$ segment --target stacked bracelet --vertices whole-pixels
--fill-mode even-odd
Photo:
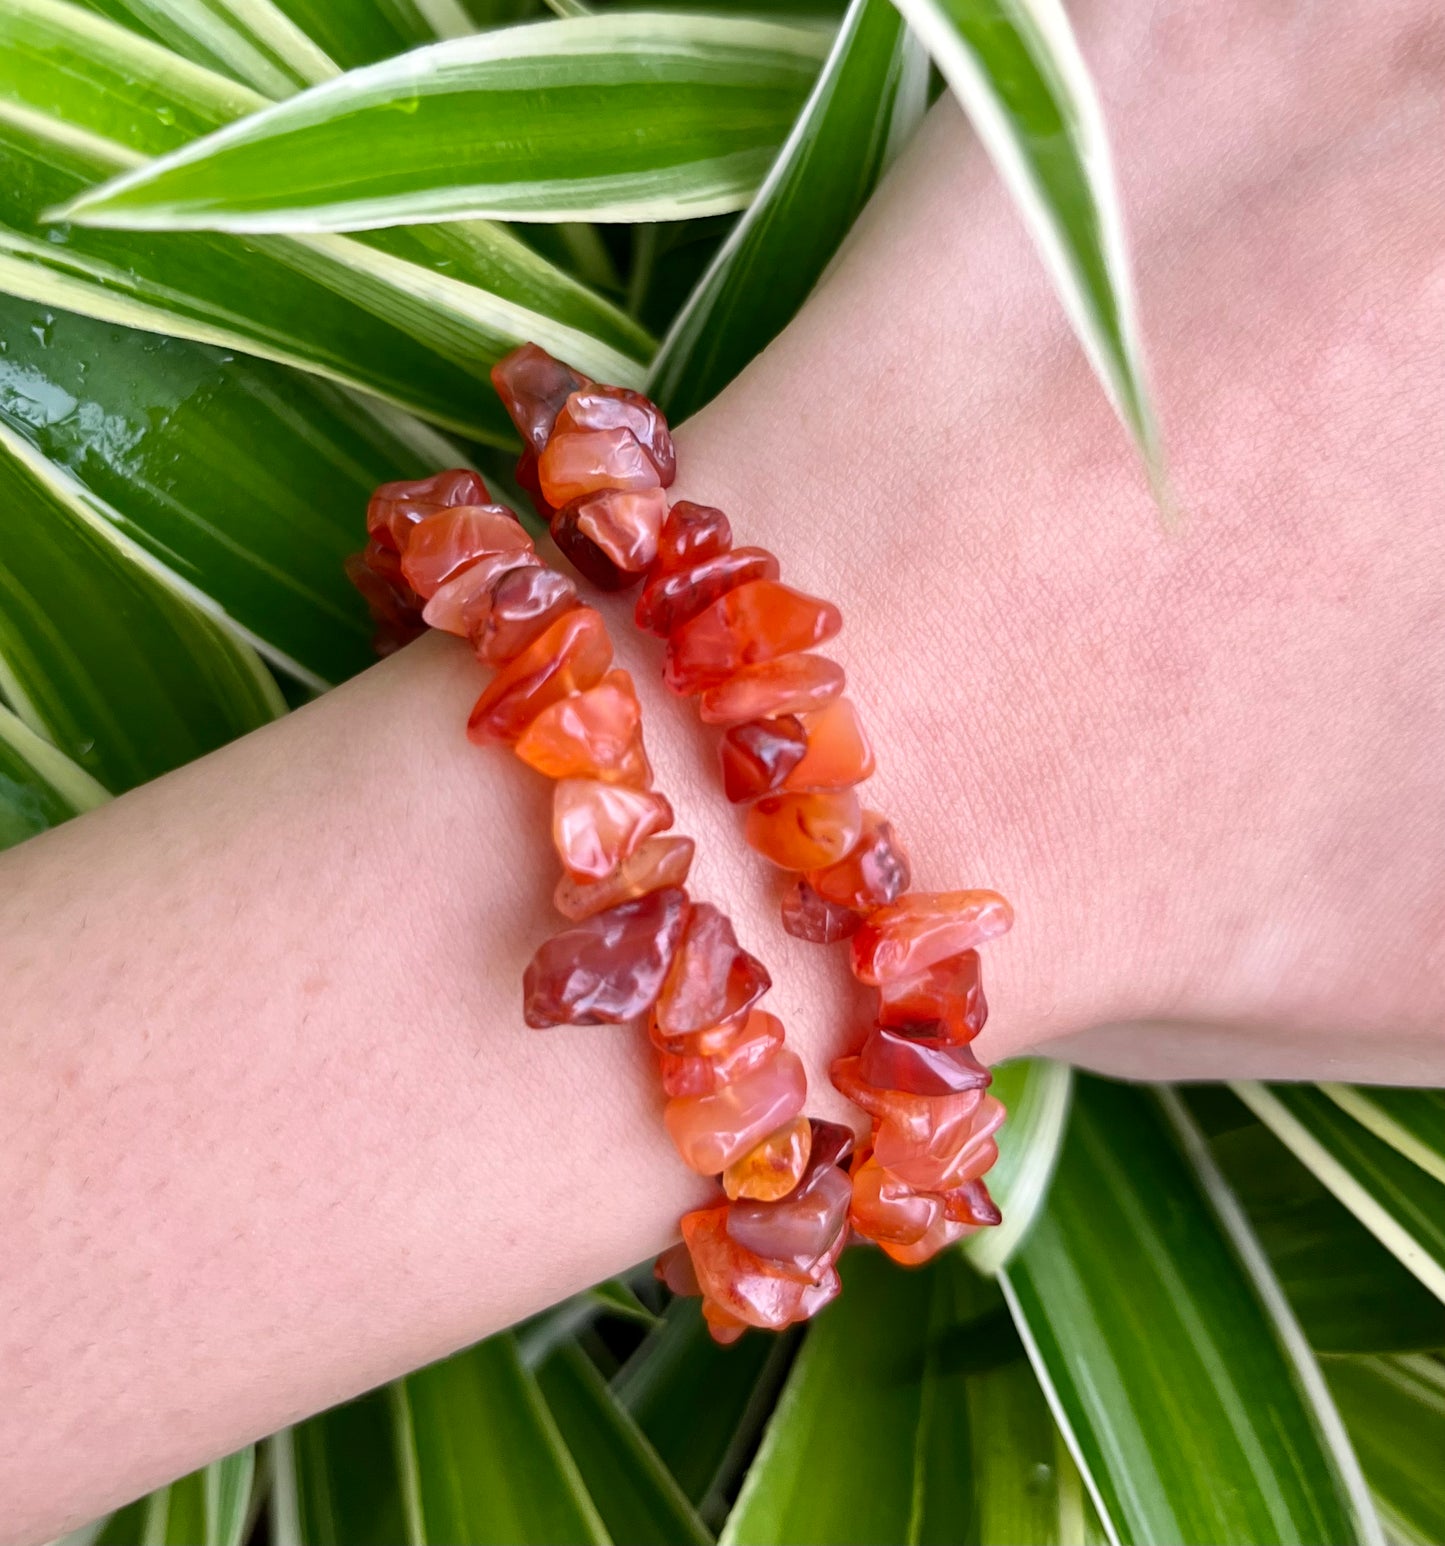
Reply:
[[[476,742],[500,742],[556,782],[552,833],[565,870],[553,900],[573,924],[542,946],[525,972],[524,1013],[530,1026],[647,1021],[668,1100],[663,1119],[683,1160],[700,1173],[720,1176],[724,1196],[682,1218],[683,1244],[660,1257],[657,1272],[676,1292],[699,1292],[714,1337],[730,1342],[749,1325],[777,1329],[812,1315],[839,1292],[836,1262],[851,1228],[909,1265],[1000,1217],[981,1178],[994,1161],[1002,1111],[970,1046],[986,1017],[976,947],[1011,926],[1009,905],[994,892],[908,893],[910,864],[888,821],[861,806],[855,788],[873,772],[874,758],[838,664],[812,652],[841,629],[838,609],[781,583],[777,558],[761,548],[734,547],[728,517],[715,508],[665,498],[677,464],[667,421],[640,393],[594,383],[530,344],[498,363],[492,378],[526,445],[517,473],[560,548],[587,580],[607,591],[646,581],[634,611],[639,627],[667,641],[663,676],[674,692],[699,697],[703,721],[720,727],[725,794],[747,807],[746,840],[790,876],[781,907],[788,932],[821,944],[849,940],[854,976],[878,991],[876,1016],[857,1053],[833,1064],[834,1085],[872,1118],[871,1140],[855,1155],[850,1130],[802,1115],[807,1082],[776,1018],[758,1006],[771,980],[717,909],[686,894],[693,841],[671,834],[672,808],[652,786],[632,679],[611,667],[612,645],[599,613],[579,602],[573,582],[542,564],[524,530],[469,471],[380,488],[368,509],[369,544],[350,571],[370,603],[383,653],[431,626],[465,637],[496,674],[473,708],[467,731]]]
[[[991,1077],[970,1051],[986,1015],[976,946],[1007,931],[1013,918],[1007,901],[992,890],[908,894],[910,864],[888,820],[861,807],[855,788],[874,772],[874,755],[837,663],[812,652],[842,628],[838,608],[781,583],[778,559],[764,548],[734,546],[729,518],[720,510],[682,500],[668,509],[662,490],[673,481],[676,457],[666,421],[654,404],[633,391],[594,384],[532,344],[498,362],[491,379],[526,443],[518,475],[561,548],[584,575],[608,590],[646,581],[634,609],[638,627],[666,641],[664,680],[678,694],[698,697],[702,720],[723,728],[719,750],[727,799],[747,805],[745,840],[792,878],[782,896],[782,923],[795,936],[826,944],[850,939],[853,974],[879,993],[875,1021],[856,1054],[834,1062],[834,1086],[872,1117],[872,1139],[853,1167],[852,1227],[902,1263],[920,1263],[976,1227],[1000,1222],[982,1177],[995,1161],[1003,1106],[984,1093]]]
[[[692,839],[670,833],[674,812],[654,786],[643,744],[640,707],[628,672],[611,668],[612,644],[600,614],[579,602],[574,582],[544,565],[512,512],[494,505],[475,473],[453,471],[379,488],[368,509],[369,545],[350,570],[372,607],[383,652],[430,626],[464,637],[495,673],[471,711],[467,732],[474,742],[507,745],[528,765],[555,781],[552,832],[563,869],[553,900],[570,925],[542,945],[525,971],[523,1016],[531,1027],[631,1022],[646,1016],[668,1099],[663,1120],[681,1157],[695,1172],[721,1177],[724,1196],[681,1220],[685,1244],[660,1258],[659,1274],[678,1293],[700,1293],[714,1337],[730,1342],[749,1326],[777,1329],[812,1315],[840,1292],[836,1261],[846,1241],[851,1185],[840,1165],[854,1146],[850,1129],[802,1115],[807,1080],[777,1018],[759,1006],[772,981],[762,963],[739,946],[728,917],[684,888],[695,848]]]

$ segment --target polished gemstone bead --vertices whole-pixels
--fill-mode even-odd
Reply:
[[[654,1265],[654,1276],[673,1293],[681,1297],[696,1297],[702,1293],[688,1248],[684,1242],[679,1242],[660,1253]]]
[[[557,416],[571,393],[591,384],[587,378],[551,356],[537,345],[529,343],[517,348],[496,363],[490,373],[493,386],[527,446],[535,454],[540,454],[552,432]]]
[[[843,907],[864,911],[893,902],[906,890],[911,878],[907,857],[890,823],[877,812],[864,811],[862,835],[852,850],[834,865],[811,873],[807,878],[814,891],[825,900]]]
[[[973,1232],[969,1226],[948,1219],[941,1214],[918,1242],[905,1245],[884,1241],[880,1243],[881,1249],[897,1264],[907,1266],[921,1265],[937,1256],[940,1252]]]
[[[719,509],[681,499],[672,506],[660,535],[656,568],[658,573],[687,568],[728,551],[732,545],[731,527],[726,515]]]
[[[968,1045],[937,1038],[919,1038],[878,1024],[870,1032],[859,1054],[858,1074],[874,1087],[923,1096],[947,1095],[987,1087],[992,1077],[987,1068],[980,1064]]]
[[[946,893],[912,893],[871,913],[852,941],[852,968],[859,980],[871,985],[915,975],[938,962],[1006,933],[1013,922],[1012,907],[999,893],[985,890],[969,890]]]
[[[749,802],[782,787],[790,772],[803,760],[808,749],[808,741],[802,724],[795,716],[753,721],[731,727],[719,743],[725,795],[733,803]]]
[[[944,1213],[944,1200],[939,1196],[914,1190],[880,1165],[873,1156],[854,1172],[850,1221],[859,1234],[870,1240],[905,1245],[917,1244]]]
[[[660,990],[685,923],[689,900],[683,889],[674,887],[653,892],[599,913],[549,939],[537,951],[524,974],[524,1018],[529,1026],[539,1028],[565,1024],[621,1023],[635,1019],[650,1008]]]
[[[776,580],[780,570],[776,557],[761,548],[744,547],[726,551],[686,568],[663,572],[651,579],[639,597],[633,617],[639,629],[665,639],[738,587],[759,580]]]
[[[424,607],[423,616],[429,627],[473,640],[484,630],[493,608],[495,587],[504,576],[518,569],[542,571],[540,560],[533,551],[512,550],[478,559],[441,585]]]
[[[512,569],[497,579],[491,591],[490,604],[480,631],[469,630],[477,653],[486,664],[500,666],[514,659],[559,617],[575,605],[578,593],[573,581],[551,568],[530,564]]]
[[[624,387],[589,385],[577,390],[566,400],[554,426],[554,434],[623,429],[630,431],[642,447],[655,468],[662,486],[670,486],[675,478],[676,464],[675,450],[666,420],[658,408],[642,394]]]
[[[659,534],[667,512],[666,500],[660,489],[649,489],[641,491],[608,489],[575,501],[578,532],[587,538],[620,570],[637,580],[656,558]]]
[[[714,1301],[703,1299],[702,1314],[713,1341],[722,1346],[730,1346],[741,1338],[749,1328],[747,1323],[718,1306]]]
[[[743,668],[724,682],[703,692],[699,701],[699,714],[704,723],[726,725],[757,719],[819,710],[842,694],[845,683],[844,669],[831,659],[799,652]]]
[[[879,986],[878,1024],[924,1036],[940,1036],[961,1044],[972,1040],[984,1026],[988,1011],[981,984],[980,958],[977,951],[968,950],[932,965],[915,976],[894,979]]]
[[[663,677],[672,690],[687,695],[718,685],[740,669],[815,646],[834,636],[842,626],[838,608],[770,579],[756,579],[728,591],[669,636]]]
[[[806,740],[806,753],[788,774],[783,786],[787,790],[798,791],[846,788],[866,780],[874,771],[874,756],[854,705],[846,698],[839,698],[820,710],[799,717]]]
[[[425,517],[412,527],[402,559],[402,571],[411,587],[424,599],[432,599],[439,587],[477,561],[502,556],[533,552],[533,542],[511,511],[497,505],[472,505],[440,510]]]
[[[848,1175],[834,1165],[810,1168],[803,1182],[777,1201],[738,1200],[728,1211],[727,1227],[731,1239],[765,1260],[807,1278],[814,1278],[835,1261],[844,1241],[852,1190]]]
[[[926,1143],[918,1142],[908,1117],[886,1117],[879,1123],[874,1135],[874,1153],[880,1164],[911,1186],[941,1194],[985,1174],[997,1160],[997,1146],[994,1136],[1004,1119],[1004,1109],[998,1101],[986,1096],[969,1117],[940,1123]]]
[[[550,523],[555,514],[555,507],[546,499],[540,483],[537,453],[529,446],[524,450],[515,466],[515,477],[517,484],[528,496],[536,512],[544,522]]]
[[[739,1021],[729,1023],[727,1027],[710,1027],[708,1032],[681,1038],[668,1038],[669,1044],[686,1043],[706,1036],[708,1045],[718,1049],[710,1053],[661,1051],[658,1055],[662,1087],[668,1096],[686,1096],[707,1094],[741,1077],[768,1060],[784,1044],[784,1031],[780,1020],[765,1011],[754,1009]]]
[[[467,469],[452,469],[436,473],[424,479],[395,481],[381,484],[370,497],[366,516],[368,536],[396,553],[405,550],[410,529],[420,520],[442,508],[471,505],[488,505],[490,497],[481,477]]]
[[[664,1122],[683,1161],[702,1175],[717,1175],[756,1144],[762,1137],[800,1112],[806,1095],[806,1079],[802,1064],[795,1055],[784,1048],[771,1059],[736,1080],[706,1095],[670,1098],[664,1110]]]
[[[641,444],[628,429],[617,429],[552,435],[538,459],[538,476],[544,499],[558,509],[581,496],[608,488],[639,490],[660,486],[659,473]]]
[[[373,642],[378,654],[389,655],[426,631],[420,610],[421,602],[404,579],[396,552],[372,540],[362,553],[350,555],[344,561],[345,574],[366,602],[376,629]]]
[[[873,1149],[879,1163],[912,1185],[937,1190],[960,1154],[972,1141],[977,1127],[993,1131],[1002,1119],[1002,1106],[979,1089],[946,1096],[927,1097],[878,1088],[861,1077],[857,1056],[836,1060],[831,1069],[832,1081],[841,1094],[875,1118]]]
[[[953,1221],[982,1227],[996,1225],[1002,1221],[1002,1213],[990,1195],[984,1182],[979,1178],[967,1182],[945,1194],[944,1200],[946,1217]]]
[[[794,1190],[806,1170],[811,1150],[812,1127],[808,1117],[798,1116],[770,1134],[723,1171],[722,1184],[726,1195],[733,1200],[741,1198],[772,1203]]]
[[[667,507],[661,489],[634,490],[607,489],[575,499],[556,512],[550,523],[551,535],[561,551],[590,582],[606,591],[622,590],[639,581],[655,555],[657,534]]]
[[[696,845],[690,837],[662,835],[645,840],[606,877],[594,881],[578,879],[564,873],[553,892],[554,907],[567,918],[582,919],[650,892],[681,886],[687,878]]]
[[[782,868],[803,871],[824,867],[843,857],[857,841],[861,831],[861,807],[852,790],[798,794],[784,793],[762,797],[748,811],[745,824],[745,837],[750,846]]]
[[[552,839],[565,868],[575,879],[600,881],[616,869],[646,839],[671,827],[674,817],[670,803],[659,793],[589,778],[571,777],[560,780],[553,795]]]
[[[811,1121],[812,1131],[810,1169],[825,1165],[841,1165],[852,1153],[856,1140],[852,1129],[842,1124],[812,1117]]]
[[[777,1330],[808,1318],[837,1296],[841,1286],[836,1270],[830,1266],[822,1271],[818,1282],[801,1281],[740,1246],[727,1232],[727,1215],[732,1205],[724,1204],[685,1214],[680,1224],[704,1298],[703,1309],[715,1337],[729,1341],[739,1325]]]
[[[684,936],[654,1015],[658,1036],[666,1038],[694,1033],[730,1022],[745,1014],[769,989],[772,981],[763,963],[739,946],[731,921],[713,905],[703,902],[693,905]]]
[[[800,877],[785,889],[781,904],[781,919],[786,932],[811,943],[832,944],[852,936],[863,921],[863,914],[821,898],[805,877]]]
[[[629,672],[614,668],[596,686],[558,700],[539,712],[517,741],[513,749],[520,758],[548,778],[561,779],[582,777],[646,787],[648,770],[641,739],[641,710]]]
[[[468,723],[468,734],[475,742],[498,741],[513,744],[535,717],[547,706],[570,694],[597,685],[611,663],[612,647],[604,622],[594,609],[576,606],[551,624],[511,662],[499,670],[477,701]]]

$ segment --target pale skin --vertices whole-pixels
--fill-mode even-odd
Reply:
[[[868,801],[896,819],[924,888],[995,885],[1017,906],[1015,933],[987,950],[989,1060],[1037,1050],[1129,1077],[1268,1077],[1445,1083],[1445,139],[1445,31],[1424,0],[1352,7],[1180,1],[1086,13],[1080,31],[1113,127],[1181,523],[1169,531],[1071,338],[1015,215],[952,108],[937,108],[802,317],[731,389],[680,433],[680,493],[726,507],[741,538],[775,547],[787,579],[843,606],[842,658],[879,753]],[[660,1096],[639,1032],[621,1027],[527,1032],[518,1012],[522,965],[551,928],[547,785],[505,752],[470,747],[460,729],[482,678],[464,646],[427,639],[303,712],[0,859],[0,1176],[0,1539],[40,1540],[247,1441],[489,1333],[656,1251],[709,1186],[683,1169],[660,1129]],[[619,655],[643,684],[652,761],[699,851],[693,889],[726,909],[776,981],[772,1002],[809,1065],[814,1110],[846,1116],[825,1071],[862,1023],[840,958],[782,933],[772,880],[716,787],[711,736],[657,684],[658,653],[609,608]]]

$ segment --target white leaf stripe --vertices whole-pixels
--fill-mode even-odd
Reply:
[[[1372,1546],[1384,1546],[1384,1539],[1359,1462],[1318,1363],[1240,1203],[1218,1167],[1203,1136],[1175,1091],[1162,1086],[1155,1093],[1218,1218],[1273,1322],[1320,1427],[1352,1507],[1360,1539]]]
[[[998,1279],[1016,1329],[1054,1420],[1062,1441],[1091,1500],[1111,1546],[1122,1546],[1122,1539],[1088,1463],[1070,1418],[1069,1412],[1054,1381],[1048,1360],[1044,1357],[1006,1268],[999,1272]]]
[[[1401,1122],[1365,1089],[1350,1085],[1322,1084],[1320,1090],[1369,1131],[1404,1155],[1437,1181],[1445,1185],[1445,1154]],[[1436,1092],[1396,1091],[1398,1095],[1433,1098]]]
[[[1256,1082],[1232,1083],[1231,1089],[1400,1262],[1445,1303],[1445,1267],[1384,1203],[1378,1193],[1363,1183],[1341,1159],[1269,1090]]]
[[[86,770],[76,763],[12,710],[0,704],[0,740],[19,758],[32,769],[36,777],[50,788],[77,813],[92,809],[106,801],[110,796],[101,784]]]
[[[277,718],[288,710],[277,684],[256,656],[264,656],[301,682],[319,691],[330,685],[236,622],[214,599],[158,560],[152,553],[124,534],[125,519],[118,511],[76,481],[0,419],[0,452],[10,457],[69,510],[78,521],[100,537],[126,561],[223,628],[237,644],[237,659],[253,680],[259,696]]]
[[[1022,1243],[1047,1196],[1066,1129],[1073,1088],[1073,1071],[1067,1064],[1044,1059],[1030,1059],[1021,1089],[1008,1102],[1008,1118],[1000,1136],[1001,1159],[988,1179],[1004,1217],[1000,1225],[979,1232],[965,1241],[962,1248],[977,1271],[993,1276],[1005,1266]]]
[[[1080,184],[1096,218],[1101,257],[1107,272],[1113,319],[1102,315],[1076,252],[990,72],[960,27],[959,13],[976,9],[971,0],[893,0],[927,48],[970,119],[1040,249],[1070,321],[1113,406],[1135,438],[1157,483],[1163,486],[1158,436],[1150,405],[1119,199],[1101,109],[1059,0],[993,0],[984,8],[1015,31],[1035,68],[1050,87],[1076,155]]]

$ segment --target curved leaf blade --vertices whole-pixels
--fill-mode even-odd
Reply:
[[[118,516],[120,534],[142,547],[157,565],[209,598],[269,660],[315,688],[342,679],[372,662],[365,609],[342,573],[343,559],[362,544],[364,504],[377,483],[464,461],[460,452],[420,424],[371,407],[319,381],[196,344],[156,338],[0,296],[0,331],[9,343],[0,361],[0,420],[98,497],[97,514]]]
[[[1439,1182],[1445,1183],[1445,1092],[1427,1089],[1409,1089],[1385,1086],[1365,1087],[1323,1083],[1319,1089],[1369,1131],[1402,1154]]]
[[[142,32],[198,64],[218,71],[275,99],[339,74],[337,65],[272,0],[109,0],[108,4],[94,7],[116,19],[139,25]]]
[[[1024,1540],[1039,1546],[1099,1539],[1092,1511],[997,1291],[952,1252],[922,1272],[902,1273],[877,1252],[857,1252],[847,1258],[844,1295],[811,1327],[721,1541],[759,1546],[819,1542],[897,1542],[909,1546],[1008,1546]]]
[[[1445,1538],[1445,1492],[1440,1485],[1441,1456],[1445,1454],[1445,1368],[1436,1358],[1412,1357],[1329,1359],[1323,1367],[1356,1446],[1390,1537],[1417,1546],[1434,1546]]]
[[[1242,1084],[1232,1086],[1238,1096],[1395,1257],[1438,1298],[1445,1302],[1445,1186],[1356,1121],[1327,1096],[1309,1086]]]
[[[130,326],[242,350],[366,390],[438,423],[493,444],[512,445],[515,436],[485,383],[490,363],[521,340],[534,339],[606,379],[636,383],[652,341],[644,329],[502,228],[481,223],[379,233],[360,242],[339,237],[238,243],[224,237],[42,228],[38,214],[148,155],[160,154],[264,104],[256,94],[64,0],[5,0],[0,7],[0,149],[12,173],[0,182],[0,288],[28,299]]]
[[[1004,1103],[1009,1115],[999,1135],[999,1158],[988,1177],[988,1186],[1004,1217],[1000,1225],[976,1233],[962,1242],[962,1249],[978,1272],[991,1276],[1001,1270],[1019,1249],[1045,1203],[1065,1135],[1073,1090],[1073,1070],[1068,1064],[1042,1059],[1019,1059],[996,1068],[991,1092]]]
[[[670,1472],[597,1369],[574,1342],[558,1347],[537,1370],[538,1384],[579,1473],[612,1539],[633,1546],[710,1546],[713,1538]]]
[[[921,118],[926,96],[927,60],[889,0],[853,0],[810,96],[760,188],[666,335],[652,364],[648,389],[674,420],[683,420],[717,395],[791,320],[823,273],[892,158]]]
[[[1121,1542],[1377,1542],[1381,1538],[1355,1461],[1311,1356],[1249,1231],[1177,1100],[1081,1076],[1054,1187],[1028,1241],[1001,1278],[1017,1325],[1112,1538]]]
[[[266,109],[73,200],[59,218],[120,228],[249,232],[341,231],[469,217],[559,220],[644,220],[739,209],[752,194],[806,94],[816,69],[819,36],[810,28],[682,14],[610,14],[541,22],[444,42],[348,74]]]
[[[285,708],[274,682],[252,651],[172,584],[135,544],[119,536],[120,517],[0,423],[0,536],[6,559],[0,570],[0,684],[16,713],[113,792],[144,782],[272,719]]]
[[[395,1416],[392,1396],[384,1387],[324,1412],[274,1436],[267,1444],[273,1472],[269,1511],[272,1539],[276,1546],[395,1546],[405,1538],[405,1514],[394,1424]]]
[[[1059,0],[893,0],[927,48],[972,123],[1034,238],[1070,321],[1110,401],[1133,438],[1157,484],[1162,482],[1161,452],[1148,389],[1119,200],[1100,106]]]
[[[695,1299],[676,1299],[668,1307],[661,1323],[645,1340],[615,1377],[612,1389],[704,1518],[712,1521],[714,1506],[765,1422],[797,1338],[789,1334],[773,1338],[747,1338],[727,1349],[712,1341]],[[699,1390],[707,1393],[706,1401],[697,1400]]]
[[[1210,1141],[1211,1152],[1242,1206],[1312,1347],[1319,1353],[1386,1353],[1445,1347],[1445,1307],[1359,1222],[1263,1124],[1252,1120],[1247,1126],[1220,1134]]]
[[[532,1375],[523,1367],[510,1334],[503,1333],[390,1386],[409,1546],[465,1546],[512,1542],[516,1546],[552,1546],[559,1542],[606,1546],[610,1539]]]
[[[0,848],[7,848],[104,802],[109,797],[103,787],[82,768],[19,719],[12,711],[0,704]]]

